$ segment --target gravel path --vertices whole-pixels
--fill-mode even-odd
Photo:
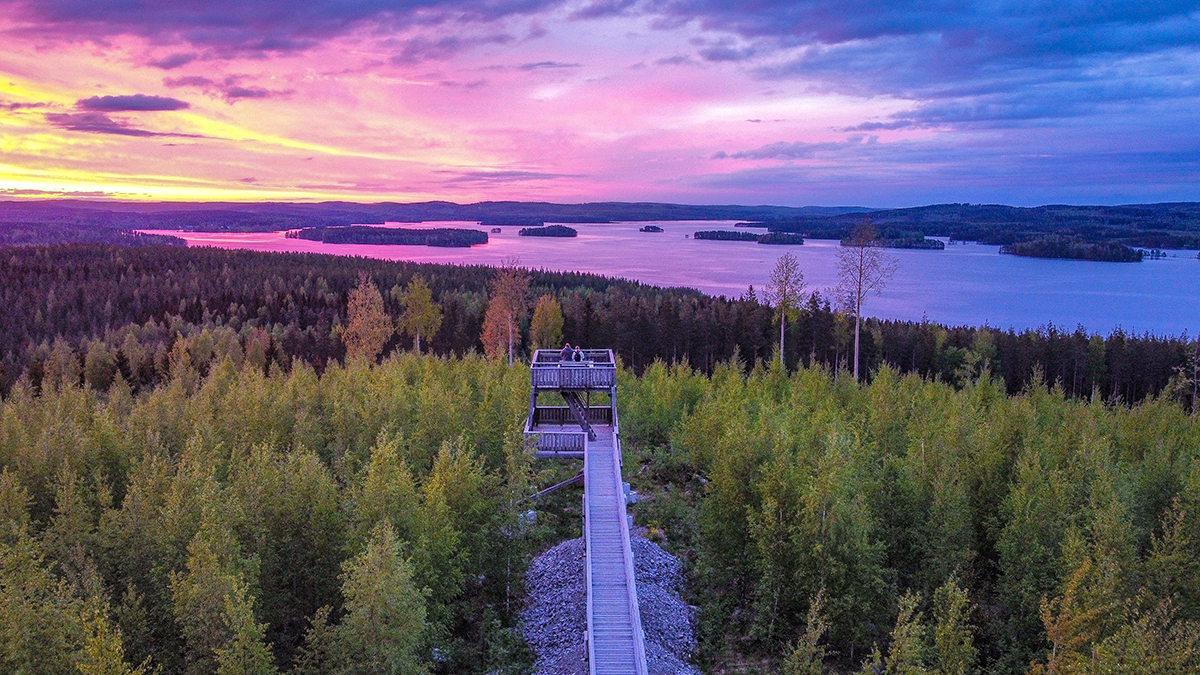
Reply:
[[[584,637],[586,629],[585,551],[582,537],[558,544],[533,561],[527,573],[526,582],[527,602],[522,617],[524,638],[537,656],[534,675],[588,675]],[[645,635],[648,666],[650,675],[700,675],[698,670],[686,662],[695,647],[693,608],[684,603],[678,592],[682,582],[682,563],[655,544],[641,537],[633,537],[631,541],[634,559],[640,614]]]

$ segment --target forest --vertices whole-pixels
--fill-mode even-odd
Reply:
[[[6,394],[22,376],[38,388],[54,352],[94,363],[91,376],[98,387],[109,384],[118,371],[134,392],[162,381],[182,344],[196,345],[190,357],[203,372],[225,352],[242,349],[263,365],[287,370],[301,360],[320,372],[330,363],[344,360],[346,352],[338,333],[346,321],[349,292],[365,273],[382,289],[386,311],[399,316],[405,288],[417,274],[423,278],[444,317],[438,332],[424,340],[426,350],[459,357],[481,349],[489,288],[497,273],[494,268],[422,264],[310,254],[277,254],[207,248],[76,246],[14,247],[0,251],[0,300],[5,319],[0,325],[0,395]],[[1132,403],[1165,392],[1190,406],[1194,393],[1180,383],[1198,360],[1196,339],[1117,332],[1106,335],[1054,326],[1018,331],[867,318],[862,333],[862,369],[869,374],[885,364],[900,372],[959,385],[987,369],[1013,395],[1037,381],[1072,396],[1113,403]],[[778,321],[752,287],[740,298],[709,297],[691,289],[654,287],[592,275],[530,271],[528,307],[516,312],[521,335],[530,333],[532,300],[547,294],[556,300],[562,315],[562,338],[576,345],[611,347],[634,374],[656,362],[687,363],[705,374],[735,356],[751,364],[777,355]],[[820,365],[838,375],[852,354],[853,320],[820,294],[810,294],[786,330],[785,356],[789,368]],[[411,348],[414,337],[396,334],[387,339],[383,353]],[[527,352],[531,342],[521,338],[515,348]]]
[[[527,366],[495,355],[438,356],[398,350],[378,361],[382,293],[368,281],[355,287],[344,342],[357,353],[319,371],[297,358],[286,371],[229,342],[213,360],[203,339],[180,339],[158,381],[135,392],[121,376],[104,384],[89,375],[93,360],[61,349],[36,388],[22,378],[0,404],[0,671],[33,673],[182,674],[529,673],[532,658],[515,629],[523,571],[534,554],[579,533],[578,493],[567,491],[540,503],[532,525],[523,498],[576,470],[561,462],[533,462],[520,437],[530,381]],[[688,602],[698,607],[700,647],[694,659],[706,672],[801,673],[1195,673],[1200,664],[1200,428],[1177,401],[1158,396],[1129,407],[1073,398],[1035,382],[1014,397],[986,372],[954,385],[880,367],[867,385],[819,365],[791,370],[733,358],[704,373],[681,363],[618,372],[627,477],[643,498],[634,509],[635,525],[687,563]],[[361,336],[375,332],[374,347],[361,352]]]
[[[846,366],[851,321],[814,294],[787,327],[784,365],[776,358],[777,316],[750,288],[739,300],[577,274],[210,249],[71,245],[7,248],[0,255],[4,382],[0,405],[0,671],[29,673],[335,675],[365,673],[528,674],[533,657],[517,632],[524,570],[536,553],[579,532],[578,493],[559,492],[533,507],[526,497],[575,473],[575,466],[532,460],[520,432],[528,400],[530,348],[571,343],[616,347],[627,477],[643,499],[634,509],[635,525],[686,563],[687,601],[698,608],[700,646],[693,659],[708,673],[1193,673],[1200,665],[1200,432],[1194,418],[1200,355],[1189,339],[1042,330],[1018,333],[867,320],[863,339],[867,382],[855,383]]]

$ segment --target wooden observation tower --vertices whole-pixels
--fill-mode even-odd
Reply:
[[[644,638],[639,611],[626,505],[635,498],[622,480],[620,434],[617,407],[616,364],[611,350],[584,350],[582,361],[562,361],[557,350],[536,350],[531,367],[531,397],[525,433],[535,444],[537,458],[583,459],[583,499],[589,671],[591,675],[647,675]],[[539,406],[539,394],[559,394],[566,406]],[[590,405],[594,393],[607,394],[608,405]]]

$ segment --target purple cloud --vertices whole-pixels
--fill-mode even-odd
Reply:
[[[581,63],[571,63],[555,61],[539,61],[541,62],[526,63],[518,66],[518,70],[529,71],[545,69],[569,69],[582,67]]]
[[[139,137],[150,137],[164,135],[158,133],[129,126],[123,123],[115,121],[104,114],[99,112],[89,112],[85,113],[49,113],[45,114],[46,121],[55,126],[66,130],[84,132]]]
[[[77,107],[83,110],[106,112],[139,111],[172,111],[190,108],[190,103],[173,98],[140,94],[133,95],[95,96],[77,101]]]
[[[38,26],[41,33],[90,38],[127,34],[137,35],[163,41],[172,38],[225,55],[249,52],[282,53],[300,51],[347,32],[369,21],[394,30],[416,25],[434,25],[448,23],[485,23],[513,15],[533,15],[547,8],[561,4],[562,0],[339,0],[255,0],[251,2],[181,2],[177,0],[139,0],[134,7],[127,3],[98,0],[0,0],[0,6],[6,13]],[[184,55],[174,55],[158,62],[166,69],[184,64]]]
[[[176,53],[160,59],[149,61],[149,64],[158,68],[165,70],[169,70],[183,66],[196,60],[199,56],[194,53]]]
[[[167,78],[163,80],[164,85],[170,88],[193,87],[200,89],[207,94],[220,97],[230,104],[243,99],[259,99],[288,94],[292,91],[276,91],[257,86],[248,86],[240,84],[246,77],[241,75],[230,75],[219,81],[200,76],[186,76],[178,78]]]
[[[710,159],[752,159],[756,160],[771,159],[787,160],[806,159],[811,159],[818,153],[840,152],[876,144],[877,137],[850,136],[845,141],[823,142],[778,142],[766,145],[755,149],[730,153],[719,151],[713,155]]]

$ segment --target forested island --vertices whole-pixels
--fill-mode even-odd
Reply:
[[[741,232],[717,230],[695,231],[692,237],[697,240],[738,241],[758,241],[760,235],[752,232]]]
[[[562,225],[550,225],[548,226],[523,228],[518,232],[519,236],[554,237],[561,237],[568,238],[577,236],[577,231],[573,228]]]
[[[848,237],[851,230],[867,215],[884,239],[938,237],[996,245],[1006,245],[1047,236],[1073,237],[1089,242],[1118,244],[1141,248],[1200,249],[1200,202],[1173,203],[1109,206],[1053,205],[1031,207],[979,204],[945,204],[896,209],[873,210],[868,213],[852,213],[763,219],[756,222],[773,230],[799,233],[812,238],[842,239]]]
[[[1121,244],[1083,241],[1075,238],[1052,236],[1008,244],[1000,247],[1000,253],[1028,257],[1051,258],[1112,262],[1141,262],[1144,255],[1143,251]]]
[[[900,249],[935,250],[945,250],[945,243],[938,239],[926,238],[922,236],[906,236],[897,238],[888,238],[882,237],[877,240],[877,245],[887,248]],[[847,245],[850,239],[843,239],[842,244]]]
[[[760,234],[749,232],[743,232],[715,230],[708,231],[698,231],[693,234],[693,238],[697,240],[742,241],[753,241],[761,244],[778,245],[801,245],[805,242],[802,236],[793,233],[771,232]]]
[[[466,247],[488,243],[488,234],[477,230],[454,228],[409,229],[365,226],[348,226],[346,227],[313,227],[287,232],[287,237],[339,244],[404,245],[420,245],[440,247]]]
[[[850,327],[816,294],[787,323],[784,366],[777,359],[778,320],[753,290],[736,300],[585,275],[213,249],[76,246],[6,248],[0,258],[0,344],[4,348],[0,414],[0,671],[39,673],[221,673],[251,662],[255,674],[420,673],[477,675],[530,673],[532,658],[517,629],[524,571],[535,555],[579,532],[580,495],[567,489],[531,504],[529,494],[574,475],[578,466],[532,460],[520,435],[529,392],[529,368],[506,362],[508,334],[519,357],[536,345],[612,346],[618,353],[626,476],[642,499],[632,509],[635,527],[683,561],[688,602],[698,607],[699,650],[691,658],[707,673],[729,672],[751,662],[764,673],[1115,673],[1133,663],[1148,673],[1192,673],[1200,669],[1200,429],[1194,416],[1200,343],[1154,336],[953,328],[926,323],[865,321],[862,339],[868,382],[855,383],[845,367]]]

